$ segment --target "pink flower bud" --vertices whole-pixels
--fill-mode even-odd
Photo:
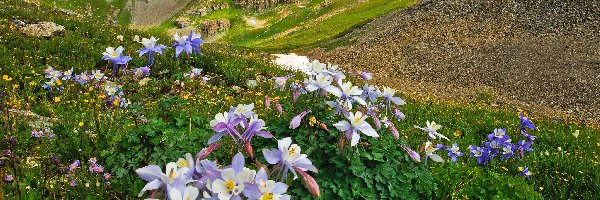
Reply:
[[[421,159],[419,154],[411,149],[405,146],[405,147],[402,148],[409,154],[409,156],[414,162],[419,163],[420,163]]]
[[[247,152],[252,159],[253,157],[253,148],[250,143],[245,143],[244,147]]]
[[[296,167],[293,168],[300,174],[300,175],[303,179],[305,186],[313,196],[318,197],[316,198],[320,197],[320,190],[319,186],[316,182],[314,178],[305,172]]]
[[[388,121],[388,125],[391,131],[393,136],[395,139],[399,139],[399,133],[397,129],[396,128],[393,123],[389,122]]]
[[[283,113],[283,110],[281,104],[280,105],[279,101],[275,101],[275,105],[278,112],[281,114]]]
[[[196,156],[196,160],[203,160],[211,153],[219,147],[223,143],[221,142],[216,142],[209,145],[209,146],[202,149]]]
[[[267,109],[270,108],[270,100],[268,96],[269,95],[265,95],[265,106]]]

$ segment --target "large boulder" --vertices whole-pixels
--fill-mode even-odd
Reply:
[[[44,21],[36,23],[28,24],[24,23],[24,22],[19,20],[15,20],[15,24],[20,27],[19,30],[24,34],[28,36],[35,37],[50,37],[57,36],[63,34],[65,30],[64,26],[59,25],[53,22]]]
[[[201,26],[201,30],[204,35],[209,36],[215,35],[215,34],[229,29],[230,27],[230,23],[228,19],[219,19],[217,20],[208,20],[202,21]]]
[[[192,25],[192,21],[188,18],[186,17],[180,17],[175,20],[175,25],[179,28],[181,28],[179,29],[185,28]]]

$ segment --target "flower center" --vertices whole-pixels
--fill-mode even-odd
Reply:
[[[288,153],[290,156],[296,154],[297,153],[297,149],[292,147],[292,149],[291,147],[288,151]]]
[[[177,162],[178,166],[181,167],[189,167],[189,166],[188,162],[184,160],[181,160]]]
[[[174,169],[171,169],[169,172],[168,176],[170,179],[174,179],[176,177],[176,173],[175,173]]]
[[[112,51],[114,52],[111,52],[111,56],[114,57],[118,56],[117,55],[116,51]]]
[[[274,198],[274,197],[273,193],[266,193],[262,195],[260,199],[261,200],[273,200]]]
[[[234,180],[229,180],[225,182],[225,187],[226,191],[233,191],[235,188],[235,184]]]

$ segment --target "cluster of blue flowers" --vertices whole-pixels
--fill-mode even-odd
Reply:
[[[527,139],[523,140],[519,140],[515,145],[506,133],[506,128],[500,129],[495,129],[494,132],[488,135],[488,140],[479,146],[471,145],[467,148],[471,151],[470,156],[476,158],[479,165],[486,165],[496,157],[500,157],[505,160],[508,160],[509,158],[519,156],[522,160],[525,152],[529,152],[533,150],[530,146],[532,145],[536,137],[528,134],[528,129],[534,130],[538,128],[520,112],[520,125],[519,129],[521,134]]]

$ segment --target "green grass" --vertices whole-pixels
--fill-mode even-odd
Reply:
[[[534,151],[526,154],[525,160],[497,161],[489,166],[478,166],[472,158],[464,157],[454,164],[429,162],[427,166],[410,161],[399,145],[404,142],[416,150],[425,141],[426,135],[412,125],[424,126],[427,120],[432,120],[444,126],[439,132],[449,137],[452,144],[455,140],[466,154],[468,145],[479,145],[493,129],[507,127],[513,140],[522,138],[514,129],[519,123],[516,111],[499,108],[482,107],[478,104],[448,104],[407,99],[407,105],[399,107],[407,116],[404,121],[395,123],[402,139],[395,141],[387,129],[379,130],[380,138],[360,138],[371,145],[339,149],[336,144],[340,134],[332,125],[341,119],[332,117],[321,99],[309,94],[301,96],[297,103],[292,103],[288,91],[273,90],[270,78],[290,73],[274,67],[261,53],[216,44],[202,46],[204,55],[174,60],[172,48],[165,50],[165,55],[158,56],[149,83],[142,87],[135,79],[124,77],[114,80],[123,86],[124,95],[134,103],[128,109],[110,109],[103,106],[101,86],[81,87],[65,82],[63,93],[47,92],[40,87],[46,80],[42,72],[48,65],[60,70],[73,68],[77,74],[85,70],[104,69],[108,64],[100,58],[105,47],[123,45],[126,49],[125,54],[134,57],[129,68],[141,66],[146,62],[134,53],[141,45],[132,41],[133,34],[149,38],[152,33],[107,25],[96,19],[77,20],[52,9],[37,8],[17,0],[1,2],[8,7],[0,15],[0,76],[6,75],[11,80],[0,79],[0,140],[4,141],[11,136],[16,137],[16,145],[0,141],[0,151],[9,149],[23,162],[15,167],[5,165],[0,167],[0,178],[12,173],[17,181],[10,183],[0,181],[0,198],[39,199],[43,197],[59,199],[132,199],[145,184],[135,173],[134,169],[150,164],[163,165],[178,158],[185,153],[196,153],[213,133],[208,124],[216,112],[222,112],[239,103],[255,103],[257,112],[277,138],[291,136],[321,172],[314,175],[321,187],[322,199],[376,198],[441,199],[445,198],[514,199],[593,199],[599,192],[600,161],[597,150],[600,146],[600,129],[580,124],[561,122],[529,116],[540,129],[529,133],[538,136],[533,146]],[[15,30],[10,19],[14,15],[23,20],[51,20],[66,27],[65,35],[47,39],[26,37]],[[86,166],[75,175],[67,179],[49,158],[56,158],[65,166],[77,159],[84,161],[94,156],[114,175],[110,187],[95,174],[86,173]],[[28,110],[43,116],[58,118],[53,126],[48,127],[58,136],[54,139],[36,139],[31,137],[30,117],[8,113],[9,109]],[[226,145],[211,156],[226,165],[231,155],[239,150],[225,138]],[[181,77],[193,67],[204,68],[204,73],[213,77],[207,84]],[[288,193],[299,199],[310,199],[300,180],[292,181]],[[306,109],[313,110],[296,131],[288,128],[290,120],[297,114]],[[272,109],[267,110],[262,103],[266,96],[279,99],[285,112],[281,115]],[[259,138],[253,141],[256,155],[263,148],[276,147],[276,141]],[[308,118],[313,117],[328,125],[329,132],[309,125]],[[534,173],[531,180],[518,176],[517,168],[527,166]],[[251,89],[244,86],[248,79],[259,79],[258,88]],[[155,34],[164,45],[171,36]],[[70,179],[77,179],[78,187],[67,186]],[[150,120],[148,124],[140,124],[141,114]],[[118,35],[123,35],[125,39],[122,43],[114,39]],[[478,100],[485,102],[488,97],[483,93]],[[576,130],[581,132],[577,139],[571,134]],[[291,81],[303,80],[302,76],[296,76]],[[87,182],[92,184],[89,188],[82,186]],[[96,187],[96,180],[102,186]]]
[[[54,0],[42,0],[47,5],[53,6],[55,7],[68,9],[84,15],[88,14],[88,7],[90,7],[92,12],[92,16],[100,20],[106,19],[108,15],[112,13],[112,9],[121,9],[117,15],[117,21],[119,25],[126,25],[130,23],[131,17],[131,13],[124,8],[128,0],[113,0],[109,3],[108,1],[104,0],[92,0],[86,1],[76,0],[72,1]]]

